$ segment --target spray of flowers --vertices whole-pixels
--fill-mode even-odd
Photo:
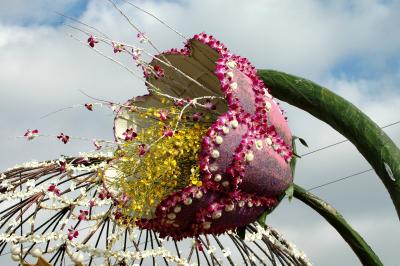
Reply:
[[[285,265],[305,265],[309,263],[306,257],[276,232],[258,221],[261,216],[272,211],[277,205],[293,180],[290,163],[293,156],[291,132],[281,109],[267,88],[257,76],[255,69],[247,59],[230,52],[226,46],[212,36],[202,33],[186,39],[184,48],[159,52],[146,34],[135,26],[114,2],[110,1],[114,8],[121,13],[136,30],[139,44],[152,46],[158,53],[153,55],[141,47],[110,39],[98,30],[89,31],[81,21],[79,31],[87,35],[84,40],[71,36],[106,58],[113,61],[141,80],[148,87],[148,95],[134,97],[123,104],[106,101],[77,105],[93,112],[95,106],[106,106],[114,112],[114,141],[92,140],[95,151],[75,157],[65,157],[47,162],[26,164],[9,169],[1,175],[1,201],[17,203],[11,208],[1,205],[0,248],[11,242],[12,259],[24,264],[28,254],[45,261],[44,254],[53,254],[48,262],[53,265],[60,264],[66,254],[76,265],[86,262],[90,265],[99,257],[107,263],[113,260],[121,265],[141,264],[144,259],[160,257],[165,263],[172,262],[180,265],[227,262],[234,266],[234,255],[241,254],[243,261],[252,265],[278,260]],[[128,55],[142,73],[138,73],[101,51],[105,45],[117,56]],[[184,258],[176,243],[191,240],[189,257]],[[25,131],[24,137],[29,140],[44,136],[37,129]],[[64,133],[54,136],[66,145],[75,138]],[[170,251],[164,243],[174,243],[176,252]],[[51,214],[44,221],[39,218],[46,211]],[[252,249],[263,246],[261,255]],[[143,59],[143,54],[151,57],[150,63]],[[132,243],[135,251],[129,251],[128,242]],[[145,248],[140,247],[142,240],[146,243]],[[193,253],[197,258],[195,263]]]

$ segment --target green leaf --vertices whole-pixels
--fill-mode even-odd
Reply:
[[[308,148],[308,145],[306,141],[302,138],[294,135],[293,137],[292,135],[292,143],[294,143],[297,138],[301,143],[303,145]]]
[[[301,143],[302,144],[306,147],[308,148],[308,145],[306,141],[302,138],[298,137],[298,138]]]
[[[288,198],[290,202],[291,201],[293,197],[294,191],[294,185],[292,184],[285,190],[285,194]]]
[[[293,152],[293,154],[296,158],[300,158],[302,157],[295,152]]]
[[[295,175],[295,169],[297,158],[298,157],[300,157],[296,154],[297,152],[296,148],[296,144],[295,140],[299,137],[296,136],[293,136],[292,139],[292,146],[293,154],[296,155],[292,157],[290,163],[290,165],[292,173],[293,179]]]
[[[266,224],[266,220],[269,213],[269,211],[266,211],[260,215],[257,220],[260,225],[264,227]]]

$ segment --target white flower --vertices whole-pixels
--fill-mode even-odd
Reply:
[[[32,188],[35,187],[35,180],[33,179],[29,179],[26,183],[26,184],[28,188]]]
[[[208,255],[209,254],[215,253],[216,249],[216,247],[212,245],[210,245],[208,250],[207,251]]]
[[[230,249],[228,248],[224,249],[223,248],[222,252],[225,257],[227,257],[231,255],[232,253]]]

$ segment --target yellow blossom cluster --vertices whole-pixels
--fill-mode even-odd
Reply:
[[[207,124],[190,121],[186,122],[182,120],[177,109],[170,107],[168,111],[168,119],[163,121],[159,119],[160,110],[154,109],[150,109],[141,115],[146,118],[156,121],[150,126],[137,132],[137,137],[132,141],[125,142],[117,153],[117,158],[115,165],[120,175],[117,180],[117,184],[128,198],[124,206],[120,206],[122,212],[125,217],[129,217],[133,221],[140,218],[152,218],[157,205],[170,194],[189,185],[194,185],[201,186],[202,184],[197,163],[198,152],[200,151],[202,139],[208,128]],[[171,136],[164,136],[166,128],[172,131],[176,125],[178,120],[180,120],[179,127]],[[147,150],[143,155],[143,149]]]

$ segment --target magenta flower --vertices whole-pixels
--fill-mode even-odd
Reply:
[[[92,111],[93,111],[93,104],[91,103],[87,103],[83,105],[85,106],[87,110]]]
[[[185,101],[183,100],[177,100],[179,101],[175,101],[174,105],[175,103],[175,106],[179,107],[183,107],[185,105]]]
[[[132,141],[133,139],[137,137],[137,133],[135,132],[133,128],[129,128],[123,133],[124,137],[124,140],[127,141]]]
[[[164,130],[163,135],[166,137],[172,137],[174,133],[169,127],[164,127]]]
[[[25,133],[24,136],[24,138],[25,136],[27,140],[31,140],[37,137],[39,132],[37,129],[31,130],[28,129]]]
[[[49,193],[50,192],[53,192],[56,196],[60,196],[61,195],[60,191],[55,184],[51,184],[48,188]]]
[[[93,35],[90,35],[90,36],[87,41],[89,45],[89,46],[93,48],[98,41]]]
[[[203,113],[200,112],[196,112],[194,115],[193,113],[192,120],[196,122],[200,120],[199,119],[202,117]]]
[[[65,144],[67,144],[69,141],[70,137],[61,132],[60,135],[57,136],[57,138],[63,142]]]
[[[79,211],[80,213],[78,217],[79,222],[80,221],[87,220],[88,212],[88,211],[81,210]]]
[[[147,147],[146,144],[140,144],[139,147],[139,155],[141,156],[145,155],[147,151]]]
[[[112,45],[114,53],[118,53],[124,51],[125,47],[123,44],[112,42]]]
[[[160,120],[163,121],[167,120],[168,118],[168,112],[169,114],[168,110],[160,110],[159,112]]]
[[[72,240],[75,238],[77,238],[79,236],[79,232],[71,227],[72,228],[68,229],[68,235],[67,235],[69,240],[71,241]]]
[[[162,68],[158,65],[154,65],[153,69],[154,68],[156,78],[160,78],[164,77],[164,72],[163,68]]]
[[[89,207],[91,208],[95,206],[96,206],[96,202],[94,200],[90,200],[89,203]]]
[[[140,59],[141,55],[141,50],[139,49],[133,49],[133,47],[131,51],[132,57],[134,60],[134,61],[138,61]]]
[[[144,43],[147,42],[147,38],[144,33],[140,32],[136,34],[136,36],[140,43]]]

